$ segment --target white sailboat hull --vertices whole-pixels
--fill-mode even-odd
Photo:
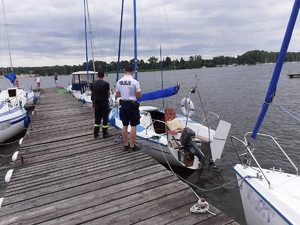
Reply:
[[[8,139],[12,138],[17,135],[23,131],[25,127],[24,120],[26,116],[26,110],[16,107],[10,108],[7,104],[3,105],[1,102],[2,106],[0,110],[0,143],[1,143],[8,140]]]
[[[167,131],[164,131],[157,133],[153,125],[155,120],[151,115],[151,112],[160,113],[162,117],[164,114],[164,112],[159,110],[155,107],[147,106],[141,106],[140,109],[140,125],[137,126],[137,134],[136,143],[138,143],[139,147],[153,158],[159,162],[165,164],[169,164],[173,166],[177,166],[195,170],[202,168],[202,165],[198,158],[190,153],[188,154],[182,149],[178,148],[177,142],[172,140],[175,138],[176,139],[180,138],[181,133],[173,135],[167,133]],[[211,156],[211,150],[210,145],[218,138],[214,136],[217,132],[189,119],[187,123],[186,122],[186,118],[177,114],[177,118],[184,127],[187,124],[188,128],[192,129],[195,133],[199,143],[201,142],[200,138],[205,139],[205,141],[202,140],[201,146],[201,150]],[[117,107],[114,107],[109,114],[109,118],[111,125],[117,128],[122,129],[123,125],[120,119],[119,111]],[[128,127],[128,132],[130,132],[131,126]],[[192,158],[191,160],[187,160],[187,158]],[[164,127],[166,126],[162,123],[161,123]],[[227,135],[229,131],[228,129]],[[224,143],[226,139],[225,137]]]
[[[79,100],[80,98],[80,101],[87,105],[92,106],[91,93],[90,91],[86,91],[85,93],[81,94]]]
[[[240,186],[240,192],[246,220],[248,225],[267,225],[274,224],[278,225],[285,224],[300,224],[300,218],[299,214],[300,204],[300,177],[295,175],[276,171],[263,169],[263,170],[271,184],[271,188],[270,189],[268,183],[263,176],[260,178],[256,178],[259,173],[257,168],[249,167],[244,167],[240,164],[238,164],[232,168],[235,172]],[[251,176],[252,178],[240,179],[247,176]]]
[[[10,89],[3,90],[1,91],[0,96],[0,101],[10,101],[10,103],[17,106],[18,105],[20,105],[26,109],[30,108],[34,106],[34,102],[35,96],[33,91],[26,91],[20,88],[8,88]],[[13,96],[11,93],[13,93],[14,92]]]
[[[184,167],[186,167],[184,163],[179,159],[178,160],[178,155],[180,155],[181,154],[177,150],[170,146],[164,145],[159,144],[158,142],[146,140],[141,138],[137,138],[137,142],[144,152],[145,152],[160,163],[165,164],[169,164],[173,166]],[[193,165],[192,165],[186,168],[197,170],[195,169],[199,169],[199,160],[196,158],[194,161]]]
[[[26,96],[25,94],[26,100],[26,104],[25,102],[24,108],[27,109],[34,107],[35,103],[35,99],[36,99],[35,95],[33,91],[26,91]]]

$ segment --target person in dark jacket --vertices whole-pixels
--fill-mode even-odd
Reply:
[[[101,120],[103,119],[102,128],[103,134],[103,138],[106,138],[110,136],[107,131],[108,129],[108,119],[109,109],[108,100],[110,93],[110,86],[108,82],[104,81],[104,72],[99,70],[98,75],[98,80],[94,81],[91,88],[91,98],[93,103],[93,107],[95,112],[94,136],[94,138],[98,138],[99,136],[99,132]]]

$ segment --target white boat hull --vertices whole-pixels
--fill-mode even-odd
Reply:
[[[6,103],[3,107],[3,103],[0,103],[2,106],[0,110],[0,143],[4,142],[13,137],[24,131],[25,126],[24,122],[26,115],[26,110],[16,107],[10,108]]]
[[[267,225],[274,224],[278,225],[285,224],[300,224],[300,215],[299,211],[300,207],[300,177],[295,175],[271,170],[263,170],[271,184],[271,190],[269,187],[268,183],[263,176],[260,178],[256,178],[258,172],[258,168],[248,167],[244,167],[240,164],[238,164],[232,168],[236,173],[236,174],[240,188],[240,192],[246,220],[248,225]],[[251,176],[252,178],[240,179],[247,176]]]
[[[85,93],[81,94],[79,99],[80,99],[81,102],[90,106],[92,106],[91,93],[90,91],[86,91]]]
[[[181,133],[171,135],[167,133],[164,128],[162,132],[157,133],[154,127],[154,122],[150,112],[155,112],[156,114],[160,114],[164,117],[164,112],[159,110],[155,107],[147,106],[141,106],[140,109],[140,125],[137,126],[137,134],[136,143],[138,143],[140,148],[160,163],[169,164],[173,166],[177,166],[195,170],[202,168],[202,165],[198,158],[195,156],[185,152],[181,149],[179,149],[175,141],[173,141],[173,137],[176,139],[180,138]],[[216,140],[217,142],[216,131],[212,130],[213,129],[208,130],[208,128],[192,120],[188,119],[187,126],[195,132],[197,138],[201,137],[200,136],[206,140],[201,143],[201,150],[206,149],[205,155],[211,155],[211,150],[210,145]],[[110,111],[109,118],[111,125],[117,128],[122,129],[123,125],[119,115],[119,111],[117,107],[115,107]],[[177,114],[177,118],[184,127],[186,123],[186,118]],[[128,125],[128,132],[130,132],[131,127]],[[198,138],[199,144],[201,142]],[[229,131],[228,129],[226,138]],[[224,144],[226,139],[225,137]],[[166,126],[162,124],[164,127]]]
[[[26,91],[26,96],[25,94],[26,100],[26,104],[25,102],[24,108],[27,109],[34,107],[36,101],[36,97],[33,91]]]
[[[178,160],[178,155],[180,155],[178,151],[170,146],[159,144],[159,142],[155,141],[151,141],[138,137],[136,141],[144,152],[145,152],[160,163],[164,164],[168,164],[168,163],[173,166],[184,167],[186,167],[184,163],[179,159]],[[193,165],[192,165],[186,168],[193,169],[199,169],[199,160],[196,158],[194,161]]]
[[[35,102],[35,98],[36,98],[33,91],[26,91],[20,88],[10,88],[6,90],[2,90],[0,94],[0,101],[8,101],[12,104],[16,106],[20,105],[26,109],[33,107]],[[8,92],[14,91],[15,89],[15,95],[11,96],[12,95]]]

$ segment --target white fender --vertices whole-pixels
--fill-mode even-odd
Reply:
[[[188,98],[183,98],[181,102],[181,108],[182,112],[184,115],[185,116],[191,117],[194,113],[194,105],[192,101]]]
[[[24,138],[21,138],[19,141],[19,145],[21,146],[23,142]]]
[[[5,181],[7,184],[10,180],[12,176],[13,170],[14,169],[10,169],[10,171],[9,169],[5,176]]]
[[[13,155],[12,157],[12,161],[15,162],[16,162],[18,155],[19,151],[16,151]]]

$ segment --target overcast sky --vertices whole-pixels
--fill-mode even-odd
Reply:
[[[159,46],[162,46],[163,57],[169,56],[173,59],[182,57],[187,60],[190,55],[200,55],[206,59],[222,55],[235,57],[251,50],[279,51],[294,1],[295,0],[177,0],[137,0],[138,54],[138,58],[146,60],[152,56],[159,57]],[[74,65],[81,64],[85,61],[84,20],[83,0],[4,0],[6,20],[13,65],[14,66]],[[95,60],[100,60],[108,62],[117,61],[119,29],[121,5],[122,0],[89,0],[88,2],[92,33],[94,42],[94,50]],[[125,0],[123,32],[121,60],[134,58],[133,45],[133,0]],[[0,67],[9,66],[9,60],[2,7],[1,3],[0,31],[1,39],[1,60]],[[289,49],[291,51],[300,52],[300,27],[297,22]],[[89,40],[89,60],[92,56]]]

